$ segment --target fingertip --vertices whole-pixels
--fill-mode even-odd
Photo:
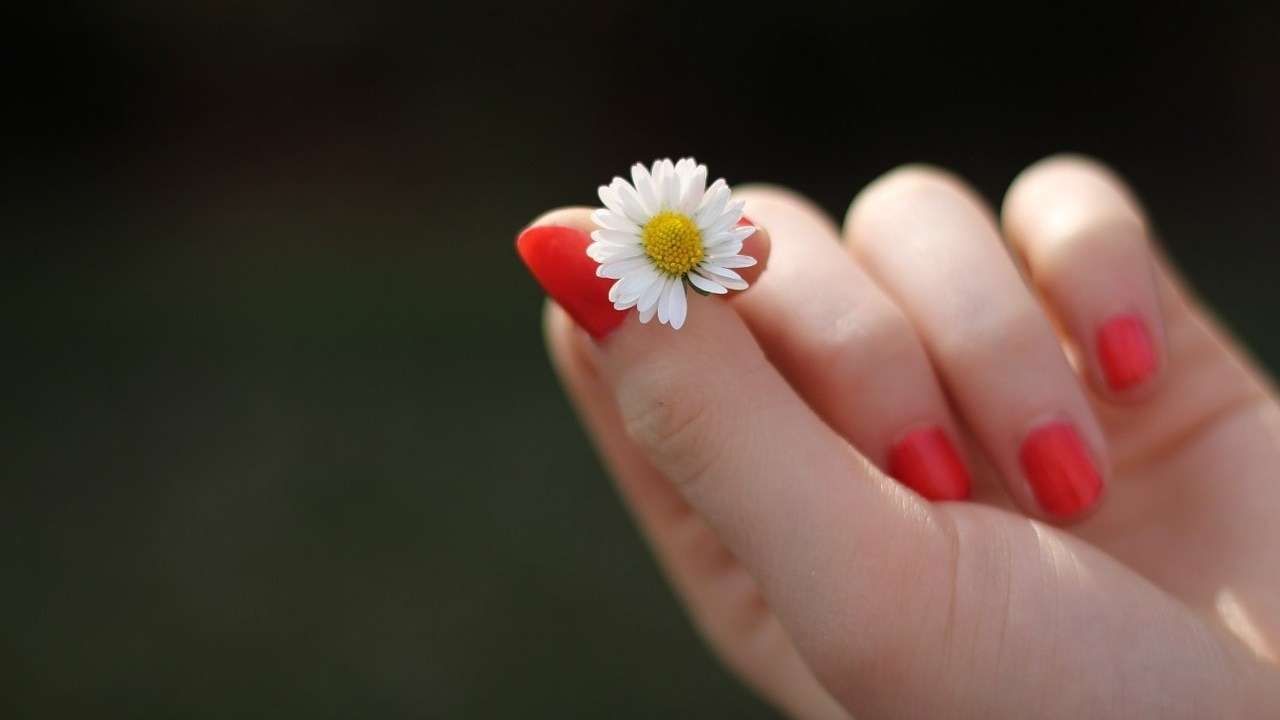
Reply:
[[[1079,522],[1094,512],[1101,502],[1106,485],[1101,472],[1086,443],[1072,424],[1065,422],[1052,422],[1036,427],[1023,441],[1019,454],[1019,459],[1038,506],[1050,521],[1065,524]]]
[[[1092,205],[1105,207],[1140,221],[1144,214],[1135,194],[1115,170],[1100,160],[1080,153],[1065,152],[1046,157],[1032,164],[1019,173],[1011,183],[1002,203],[1001,211],[1006,223],[1036,214],[1037,203],[1045,193],[1054,194],[1066,192],[1079,197],[1087,197]]]
[[[924,163],[911,163],[894,168],[872,181],[853,198],[845,214],[844,235],[853,248],[857,249],[856,239],[876,233],[863,231],[863,226],[876,226],[885,220],[899,217],[901,205],[938,204],[962,208],[966,211],[989,218],[989,212],[981,199],[964,180],[946,169]]]
[[[1032,279],[1086,360],[1086,378],[1099,395],[1115,403],[1138,403],[1152,396],[1159,383],[1165,361],[1164,324],[1148,225],[1134,194],[1112,170],[1092,158],[1070,154],[1049,157],[1025,169],[1011,185],[1003,203],[1002,220],[1006,237],[1026,261]]]
[[[623,313],[614,309],[608,298],[611,281],[596,275],[597,264],[586,253],[591,240],[587,231],[572,223],[554,224],[544,219],[553,216],[543,216],[538,222],[523,231],[516,240],[516,252],[530,273],[549,297],[556,301],[579,325],[595,337],[603,337],[613,330],[623,319]],[[563,217],[571,222],[572,217]]]

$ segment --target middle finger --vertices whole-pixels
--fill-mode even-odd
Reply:
[[[860,267],[851,262],[840,247],[836,228],[822,212],[794,193],[768,187],[741,187],[734,195],[746,201],[746,212],[774,236],[769,270],[752,291],[735,300],[735,305],[774,363],[809,404],[837,431],[880,468],[930,500],[954,500],[969,496],[971,475],[955,444],[957,426],[924,349],[905,315]]]
[[[971,190],[944,172],[909,166],[879,179],[860,194],[849,210],[844,230],[851,249],[900,305],[914,324],[966,421],[1003,477],[1012,496],[1029,513],[1058,520],[1079,519],[1096,505],[1103,491],[1104,439],[1077,377],[1067,361],[1049,320],[1025,284],[998,236],[993,218]]]

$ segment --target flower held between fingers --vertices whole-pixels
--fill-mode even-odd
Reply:
[[[734,269],[754,266],[757,259],[740,254],[744,242],[757,229],[740,223],[744,203],[732,200],[730,189],[722,178],[706,186],[707,168],[686,157],[674,163],[669,159],[659,160],[650,168],[638,163],[631,168],[632,183],[616,176],[610,185],[599,187],[599,196],[605,207],[591,214],[597,226],[586,254],[599,264],[597,276],[616,280],[609,292],[609,299],[619,311],[635,307],[644,324],[654,317],[678,330],[687,318],[686,284],[703,295],[746,289],[748,284]]]

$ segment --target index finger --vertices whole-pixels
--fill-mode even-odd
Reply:
[[[857,665],[902,650],[902,623],[865,623],[865,619],[909,615],[917,619],[912,628],[941,621],[939,597],[950,591],[954,540],[948,518],[880,472],[816,416],[770,364],[739,316],[721,301],[694,296],[683,329],[639,322],[631,312],[612,333],[584,348],[617,402],[627,432],[649,461],[673,483],[757,580],[766,599],[820,677],[855,678]],[[586,212],[556,214],[556,221],[586,231],[591,225]]]

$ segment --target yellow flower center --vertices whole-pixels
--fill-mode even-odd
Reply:
[[[686,215],[670,211],[662,211],[653,216],[643,228],[642,235],[644,249],[656,268],[667,274],[674,276],[684,276],[704,259],[705,253],[700,232],[695,222]]]

